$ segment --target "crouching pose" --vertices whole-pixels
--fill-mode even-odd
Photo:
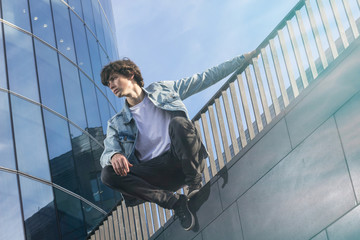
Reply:
[[[106,86],[118,97],[125,97],[126,101],[122,110],[108,121],[107,134],[104,144],[105,148],[100,160],[103,168],[101,178],[103,183],[113,189],[122,193],[127,206],[135,206],[146,201],[155,203],[164,208],[173,209],[185,230],[190,230],[195,224],[194,217],[188,206],[188,200],[196,194],[202,186],[202,174],[205,164],[204,159],[208,156],[205,148],[200,139],[200,134],[189,119],[186,107],[182,101],[188,97],[205,89],[232,73],[248,60],[253,53],[240,56],[209,69],[202,73],[175,81],[168,81],[154,82],[144,89],[144,83],[139,69],[129,58],[113,62],[104,67],[101,73],[101,81]],[[187,184],[189,190],[187,195],[173,193]]]

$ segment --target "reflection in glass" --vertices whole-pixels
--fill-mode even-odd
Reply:
[[[66,5],[60,0],[51,0],[53,9],[53,14],[55,26],[56,34],[57,47],[59,50],[61,52],[70,59],[74,62],[76,62],[75,58],[75,54],[73,41],[70,21],[69,12],[69,11]]]
[[[91,68],[89,52],[87,42],[83,40],[87,39],[86,38],[85,32],[85,28],[83,23],[75,14],[71,12],[71,17],[73,28],[74,34],[74,38],[76,49],[77,62],[79,67],[85,71],[90,77],[92,73]]]
[[[8,72],[10,88],[13,91],[29,98],[35,101],[39,101],[39,96],[35,68],[32,40],[30,36],[4,24],[7,60]]]
[[[100,177],[101,173],[99,171],[97,178],[98,176],[98,179],[102,202],[103,204],[103,209],[108,212],[109,211],[114,207],[115,201],[114,191],[108,187],[104,185],[101,181]]]
[[[50,161],[51,173],[53,182],[75,193],[80,194],[78,183],[76,175],[71,143],[70,138],[68,123],[63,119],[44,109],[44,118],[46,137],[47,142]]]
[[[78,69],[72,64],[67,60],[64,57],[60,56],[60,60],[61,72],[63,82],[65,97],[66,106],[67,108],[68,118],[79,126],[84,130],[87,126],[85,115],[84,107],[79,77]]]
[[[87,135],[83,133],[80,135],[73,133],[79,131],[74,127],[70,126],[70,130],[73,135],[77,135],[76,137],[72,137],[72,147],[74,156],[75,166],[80,186],[80,191],[82,196],[86,199],[101,207],[101,203],[96,201],[96,197],[94,193],[98,193],[98,190],[93,190],[91,184],[91,180],[97,178],[96,173],[99,172],[99,169],[95,169],[94,160],[90,143],[90,139]],[[101,131],[101,128],[97,128],[97,131]],[[92,131],[96,131],[96,129],[91,129]]]
[[[106,51],[109,55],[110,55],[112,51],[111,52],[112,47],[110,41],[110,40],[112,37],[112,35],[109,28],[109,25],[106,19],[104,14],[101,14],[102,18],[102,23],[104,34],[104,35],[108,37],[105,38],[106,48],[105,47]]]
[[[18,189],[16,175],[9,173],[0,171],[0,194],[1,198],[0,205],[0,239],[24,239],[24,233],[21,214]]]
[[[82,210],[82,206],[80,200],[56,188],[54,188],[55,197],[57,209],[60,228],[61,234],[63,240],[85,239],[86,235],[85,227],[84,218]]]
[[[84,215],[87,229],[88,232],[92,230],[94,228],[101,222],[104,217],[104,214],[100,212],[91,206],[84,202],[82,202]]]
[[[10,0],[2,0],[2,8],[3,18],[8,21],[30,32],[29,16],[27,0],[16,0],[18,1]]]
[[[100,10],[100,6],[99,5],[98,0],[91,0],[93,9],[94,16],[95,22],[96,34],[97,38],[100,42],[103,47],[106,48],[104,33],[101,16],[103,14]]]
[[[34,104],[13,95],[11,97],[11,102],[13,119],[17,157],[19,170],[29,174],[46,180],[50,180],[49,169],[43,126],[40,107]]]
[[[40,42],[39,40],[34,39],[37,64],[38,71],[38,75],[40,87],[41,100],[42,104],[59,113],[64,116],[66,116],[65,106],[62,85],[60,76],[59,65],[57,54],[54,50]]]
[[[54,34],[53,23],[51,13],[50,0],[30,0],[29,2],[30,4],[32,28],[34,34],[51,45],[55,47],[55,39]]]
[[[0,88],[5,88],[5,89],[9,88],[7,86],[6,74],[5,69],[4,55],[3,42],[3,37],[2,30],[3,32],[2,25],[1,23],[0,26]]]
[[[90,54],[92,67],[93,73],[93,78],[98,87],[102,87],[102,84],[100,80],[100,75],[102,67],[99,52],[99,47],[93,35],[87,30],[86,31]]]
[[[0,166],[6,167],[7,168],[14,169],[16,168],[14,156],[13,141],[12,133],[11,128],[12,130],[10,119],[9,105],[8,98],[8,94],[4,92],[0,91],[0,146]]]
[[[68,0],[68,3],[72,10],[76,12],[82,19],[83,17],[82,10],[81,1],[79,0]]]
[[[96,34],[95,24],[94,19],[93,12],[91,4],[91,0],[81,0],[83,9],[84,17],[83,19],[88,27],[89,27],[94,34]]]
[[[27,239],[45,240],[52,239],[59,239],[59,234],[54,203],[54,199],[52,191],[52,187],[30,179],[20,176],[20,182],[24,215],[26,232]]]
[[[107,122],[110,118],[111,117],[110,113],[109,104],[108,102],[102,93],[97,89],[96,88],[98,98],[99,106],[101,117],[101,121],[103,129],[104,134],[106,134],[107,126]]]
[[[94,83],[87,78],[84,74],[80,72],[81,85],[82,87],[84,99],[85,106],[85,110],[88,122],[88,127],[91,128],[95,128],[101,126],[100,116],[98,104],[96,96],[95,88]]]

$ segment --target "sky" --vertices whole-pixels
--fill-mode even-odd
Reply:
[[[208,69],[234,57],[255,50],[259,45],[296,4],[299,0],[277,0],[275,5],[274,1],[262,0],[167,0],[112,0],[112,4],[115,21],[118,50],[120,58],[127,57],[134,61],[140,68],[145,82],[145,87],[154,81],[175,80],[190,76]],[[213,86],[183,101],[188,109],[190,118],[196,115],[207,102],[223,84],[226,78]]]

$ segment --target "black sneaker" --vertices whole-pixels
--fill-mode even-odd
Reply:
[[[187,231],[191,230],[195,225],[195,219],[193,215],[189,209],[188,204],[188,200],[186,196],[184,195],[180,195],[180,197],[178,201],[176,203],[174,207],[175,215],[178,217],[182,227]]]
[[[198,193],[202,186],[202,183],[200,182],[198,183],[189,185],[188,188],[188,192],[187,196],[189,200],[190,199],[197,193]]]

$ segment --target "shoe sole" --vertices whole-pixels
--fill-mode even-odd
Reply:
[[[195,225],[195,219],[193,214],[190,210],[187,204],[187,208],[190,213],[192,221],[190,226],[187,228],[183,228],[187,231],[188,231],[192,229]]]
[[[189,195],[187,195],[188,200],[189,200],[197,194],[200,190],[196,190],[192,191]]]

